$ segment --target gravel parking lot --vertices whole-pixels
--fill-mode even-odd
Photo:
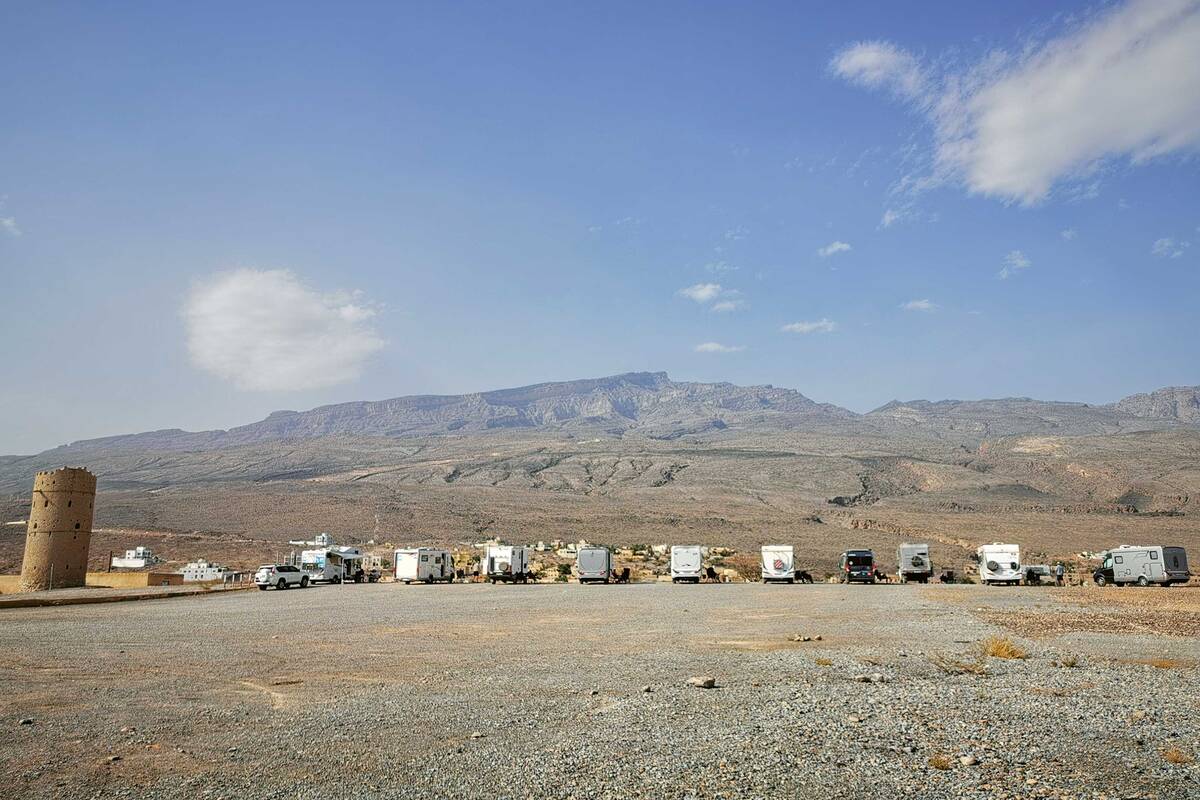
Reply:
[[[505,586],[382,584],[0,612],[4,692],[0,713],[0,768],[20,797],[723,797],[940,797],[1200,798],[1200,698],[1196,679],[1200,642],[1157,629],[1054,628],[1049,634],[1006,626],[1004,620],[1094,613],[1095,602],[1079,602],[1078,590],[958,586],[566,585]],[[980,641],[1010,635],[1029,657],[1006,660],[980,655]],[[1186,601],[1200,589],[1142,590]],[[713,676],[716,689],[688,686],[692,676]],[[1111,613],[1137,613],[1140,604],[1125,604]]]

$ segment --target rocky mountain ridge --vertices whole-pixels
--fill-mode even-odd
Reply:
[[[45,456],[106,451],[207,451],[260,443],[339,437],[401,438],[523,430],[624,436],[631,433],[663,441],[735,428],[751,431],[807,430],[886,435],[918,432],[973,441],[990,437],[1029,434],[1081,435],[1155,429],[1172,424],[1200,424],[1200,387],[1173,387],[1133,396],[1105,405],[1012,398],[966,401],[893,401],[862,416],[833,404],[815,402],[798,391],[766,385],[742,387],[729,383],[675,382],[664,372],[639,372],[592,379],[550,383],[461,395],[411,395],[384,400],[341,403],[302,411],[278,411],[257,422],[225,430],[193,432],[171,429],[86,440],[46,451]]]

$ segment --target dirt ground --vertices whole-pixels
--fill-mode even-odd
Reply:
[[[815,792],[834,797],[893,796],[920,786],[924,797],[1200,797],[1200,693],[1196,692],[1200,642],[1192,633],[1200,589],[993,588],[972,586],[554,585],[517,586],[375,584],[117,604],[0,611],[0,664],[6,683],[0,706],[0,767],[25,797],[342,796],[467,797],[744,797]],[[981,655],[981,641],[1007,635],[1029,657],[1001,660]],[[686,685],[697,674],[716,678],[713,691]],[[513,778],[498,785],[489,775],[497,770]]]

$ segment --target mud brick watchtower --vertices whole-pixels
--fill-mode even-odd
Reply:
[[[20,584],[20,589],[24,592],[84,586],[86,578],[97,478],[86,469],[67,467],[52,471],[39,472],[35,477]]]

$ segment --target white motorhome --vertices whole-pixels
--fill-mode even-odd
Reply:
[[[768,545],[761,547],[761,578],[764,583],[779,581],[794,583],[795,579],[794,558],[794,549],[792,545]]]
[[[670,548],[670,562],[671,578],[673,583],[686,582],[700,583],[703,571],[701,546],[696,545],[677,545]]]
[[[1003,584],[1018,585],[1022,575],[1019,545],[996,542],[980,546],[976,552],[980,582],[986,585]]]
[[[362,581],[365,576],[362,566],[363,553],[360,548],[347,546],[328,546],[322,548],[302,551],[300,555],[300,568],[309,578],[311,582],[323,582],[340,583],[344,581]]]
[[[576,555],[576,570],[579,583],[597,582],[608,583],[612,574],[612,554],[608,548],[599,546],[586,546],[580,548]]]
[[[933,573],[933,568],[929,552],[929,545],[925,543],[903,543],[898,546],[897,555],[899,582],[904,583],[911,581],[927,583]]]
[[[395,580],[410,584],[415,581],[428,583],[439,582],[453,582],[455,576],[452,556],[449,550],[434,548],[421,547],[417,548],[399,548],[394,551],[394,562]]]
[[[494,583],[498,581],[527,583],[529,578],[530,555],[532,549],[522,546],[496,545],[487,545],[481,558],[481,572],[489,582]]]
[[[1117,585],[1133,583],[1143,586],[1158,584],[1169,586],[1175,583],[1186,583],[1190,577],[1186,551],[1180,547],[1122,545],[1102,554],[1102,564],[1093,574],[1094,582],[1101,587],[1109,583]]]

